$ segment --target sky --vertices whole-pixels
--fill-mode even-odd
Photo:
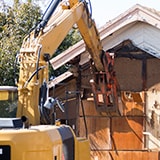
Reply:
[[[126,11],[130,8],[136,4],[138,4],[142,5],[146,7],[153,8],[159,11],[160,11],[160,0],[90,0],[91,1],[92,9],[92,17],[95,21],[97,25],[97,27],[101,27],[102,26],[107,22],[115,18],[122,13]],[[46,8],[49,3],[52,0],[44,0],[40,5],[44,7],[42,8]],[[10,0],[4,0],[4,1],[9,3],[12,1]],[[89,2],[89,0],[88,0],[85,1]],[[24,0],[23,0],[21,1],[26,1]]]
[[[92,9],[92,17],[95,21],[97,25],[97,27],[101,27],[102,26],[107,22],[115,18],[122,13],[126,11],[133,6],[137,4],[143,5],[143,6],[156,9],[156,10],[160,11],[160,0],[86,0],[87,2],[91,1]],[[46,1],[50,2],[50,0],[45,0],[46,4],[48,2]],[[47,5],[43,3],[43,6]]]
[[[153,8],[159,11],[160,11],[160,0],[91,0],[92,8],[92,13],[93,11],[92,17],[94,18],[97,25],[99,27],[103,26],[106,22],[115,18],[121,14],[122,13],[126,11],[133,6],[137,4],[139,4],[146,7]]]

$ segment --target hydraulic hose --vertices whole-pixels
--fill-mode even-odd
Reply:
[[[45,12],[43,16],[41,21],[40,22],[37,26],[35,30],[35,37],[38,36],[39,33],[41,29],[43,29],[46,25],[54,12],[61,1],[62,0],[52,0]]]

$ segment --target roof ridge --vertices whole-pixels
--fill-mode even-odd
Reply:
[[[118,15],[112,19],[106,22],[106,24],[102,25],[104,26],[99,27],[99,31],[103,30],[105,27],[113,23],[122,17],[124,17],[133,12],[137,10],[138,9],[143,11],[146,10],[146,11],[152,13],[150,14],[154,14],[159,17],[160,15],[160,11],[155,10],[157,9],[147,7],[137,3],[137,4],[134,5],[125,11]]]

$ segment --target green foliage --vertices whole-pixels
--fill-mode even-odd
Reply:
[[[32,0],[28,0],[26,3],[22,3],[18,0],[14,0],[14,5],[11,7],[5,4],[3,0],[0,0],[1,5],[0,8],[0,85],[15,85],[15,80],[14,82],[15,75],[19,76],[18,75],[18,66],[15,66],[15,61],[17,52],[20,50],[21,45],[24,38],[31,30],[35,24],[39,21],[39,17],[41,16],[41,11],[38,5],[34,5]],[[71,29],[70,31],[64,40],[58,48],[56,52],[55,56],[61,53],[68,48],[76,43],[81,40],[81,38],[80,34],[77,29]],[[15,117],[17,103],[16,99],[14,102],[2,101],[0,101],[0,117]],[[53,76],[57,76],[59,75],[68,69],[64,66],[59,69],[55,71],[54,71],[50,67],[50,75]]]
[[[18,76],[18,66],[15,66],[15,63],[16,55],[20,49],[23,40],[26,35],[30,32],[34,25],[38,22],[41,15],[41,11],[37,4],[38,4],[40,0],[29,0],[24,3],[23,4],[21,0],[15,0],[13,1],[14,3],[12,7],[6,5],[3,0],[3,4],[0,8],[0,85],[15,85],[15,80],[14,82],[15,74],[17,78]],[[68,48],[76,43],[82,39],[78,30],[74,28],[70,30],[70,31],[64,40],[58,48],[54,56],[58,55],[59,54]],[[68,69],[64,66],[59,69],[55,71],[50,67],[50,76],[57,76],[59,75]],[[15,71],[16,68],[16,73]]]
[[[11,7],[5,4],[0,8],[0,59],[0,85],[14,85],[14,75],[15,67],[14,63],[16,56],[16,55],[20,48],[23,40],[26,35],[30,31],[32,27],[38,20],[41,14],[40,9],[40,8],[36,6],[31,3],[20,3],[17,1],[13,1],[15,2],[13,6],[14,7]]]
[[[17,101],[15,100],[13,101],[0,101],[0,115],[1,119],[3,117],[7,118],[5,117],[15,117],[16,115],[17,105]]]
[[[80,34],[78,29],[72,28],[65,38],[61,44],[58,48],[56,52],[53,57],[57,56],[58,55],[67,49],[71,46],[72,46],[81,40],[82,38]],[[71,66],[65,65],[63,66],[58,69],[53,71],[52,67],[51,69],[50,67],[50,77],[54,77],[58,76],[68,70],[68,66],[69,67]]]
[[[65,50],[69,48],[69,47],[73,45],[82,39],[80,34],[78,30],[79,29],[76,29],[72,28],[65,38],[61,44],[58,48],[55,54],[53,55],[56,56],[61,53]]]

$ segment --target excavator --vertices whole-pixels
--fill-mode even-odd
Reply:
[[[108,68],[105,75],[102,73],[98,82],[106,87],[101,87],[101,91],[106,92],[104,88],[107,88],[107,95],[105,98],[109,107],[112,103],[110,95],[115,95],[113,91],[114,90],[114,74],[112,70],[112,57],[108,53],[104,53],[97,28],[94,21],[91,16],[90,1],[82,0],[52,0],[42,18],[35,28],[24,38],[18,57],[20,68],[18,85],[18,102],[16,118],[0,118],[0,160],[46,160],[91,160],[88,138],[76,137],[71,127],[57,122],[54,117],[54,112],[49,120],[47,116],[46,117],[47,111],[45,110],[53,108],[56,103],[63,112],[65,111],[63,104],[56,99],[49,96],[49,91],[48,84],[49,78],[48,74],[49,70],[49,61],[58,47],[64,39],[71,28],[76,24],[86,45],[86,47],[94,62],[96,61],[95,67],[97,71],[101,71],[104,68]],[[96,98],[97,89],[94,80],[91,83]],[[108,66],[105,66],[109,59]],[[107,76],[107,78],[102,78],[103,76]],[[106,81],[108,82],[106,86]]]

